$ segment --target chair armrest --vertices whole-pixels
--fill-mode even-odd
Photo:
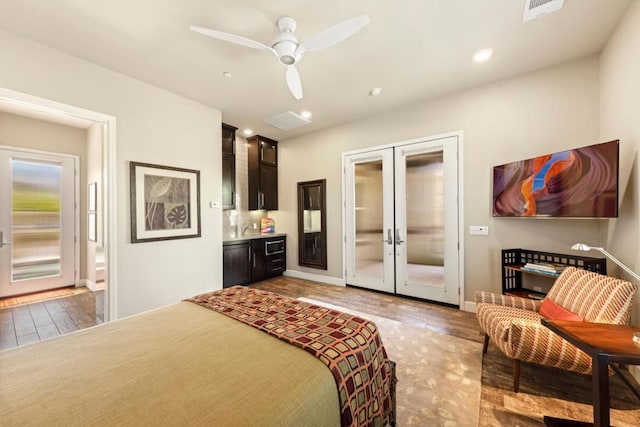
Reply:
[[[516,308],[531,311],[538,312],[542,301],[518,297],[487,292],[481,291],[475,291],[475,298],[476,304],[485,303]]]

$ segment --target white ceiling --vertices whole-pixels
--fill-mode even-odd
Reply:
[[[632,0],[566,0],[563,10],[527,23],[522,23],[524,0],[112,0],[102,2],[82,0],[0,0],[0,28],[219,109],[225,122],[280,140],[520,74],[600,52]],[[298,25],[296,34],[301,41],[334,24],[361,14],[369,14],[371,23],[349,39],[324,51],[308,53],[297,66],[302,79],[305,99],[295,100],[288,90],[285,81],[285,68],[271,54],[209,38],[189,30],[191,24],[240,35],[269,44],[277,32],[275,21],[283,15],[294,16]],[[313,113],[311,124],[284,132],[265,124],[261,120],[288,110],[298,113],[307,109]],[[485,47],[494,48],[494,56],[488,63],[476,64],[470,59],[474,52]],[[371,87],[382,87],[382,95],[375,97],[367,96]],[[232,73],[232,78],[222,77],[224,70]]]

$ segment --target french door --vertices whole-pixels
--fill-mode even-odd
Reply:
[[[75,179],[76,161],[74,157],[4,148],[0,148],[0,297],[36,292],[75,284],[75,246],[76,190]]]
[[[408,143],[371,151],[345,155],[345,181],[346,280],[349,284],[383,292],[394,293],[452,304],[459,304],[459,241],[457,135],[433,140]]]

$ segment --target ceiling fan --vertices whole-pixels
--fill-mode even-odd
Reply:
[[[219,31],[196,26],[190,26],[191,30],[217,39],[260,50],[265,50],[274,54],[282,64],[287,65],[286,80],[289,89],[296,99],[302,99],[303,95],[301,80],[295,65],[303,56],[307,52],[313,52],[322,50],[332,46],[346,39],[370,23],[368,15],[361,15],[334,25],[312,36],[301,44],[294,34],[296,27],[296,21],[290,17],[282,17],[278,19],[277,26],[280,32],[269,45],[240,36]]]

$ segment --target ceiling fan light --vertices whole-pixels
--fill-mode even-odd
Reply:
[[[281,33],[276,40],[272,46],[276,53],[281,63],[285,65],[293,65],[298,59],[295,54],[296,50],[298,47],[297,39],[291,34],[285,33]]]
[[[291,65],[295,63],[295,57],[291,55],[283,55],[279,57],[281,63],[285,65]]]

